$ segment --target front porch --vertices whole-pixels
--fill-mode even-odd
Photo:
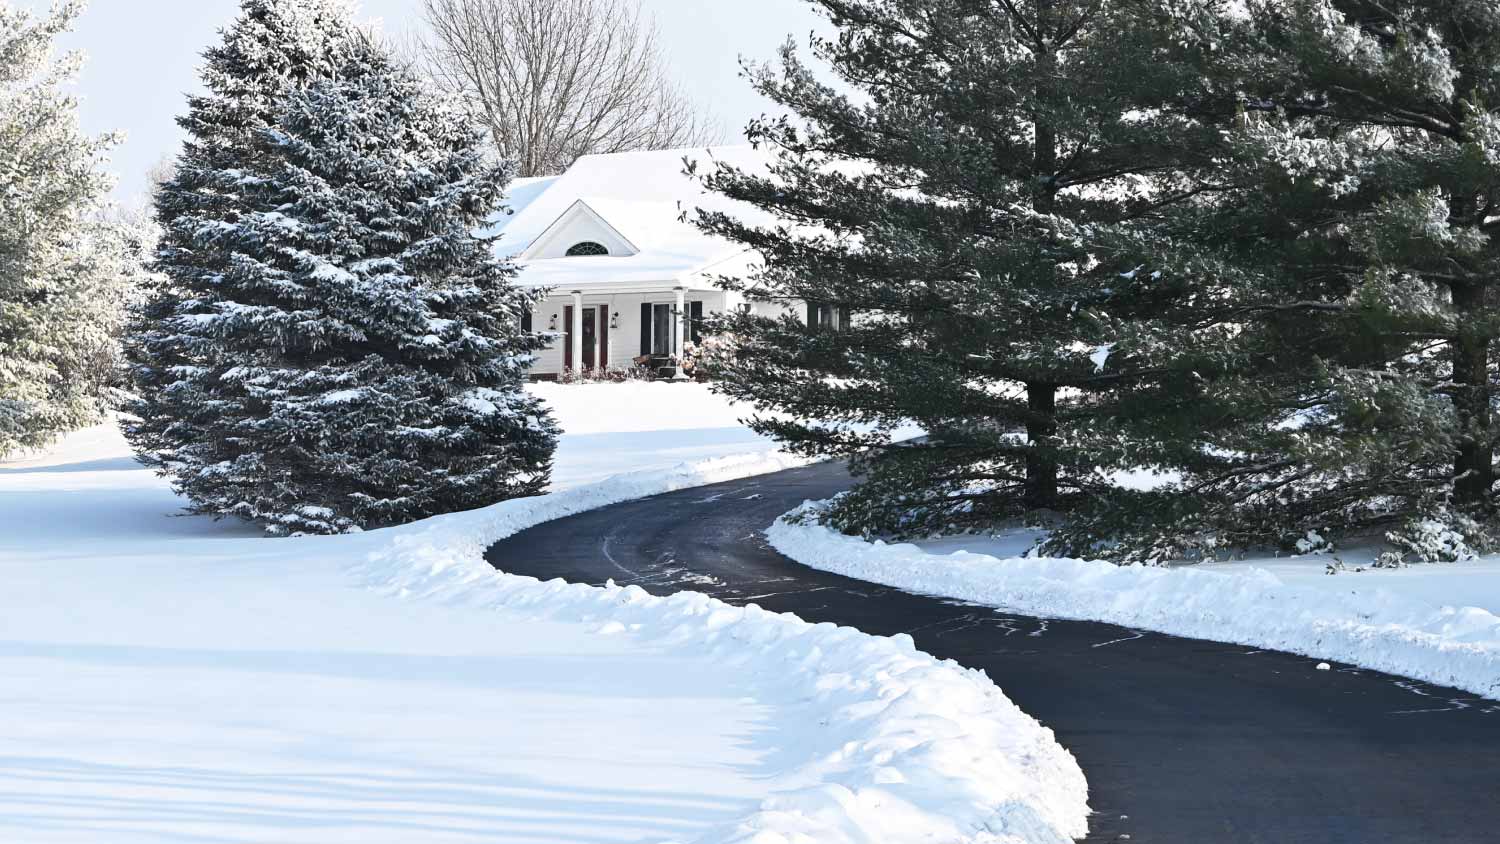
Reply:
[[[557,380],[588,376],[605,380],[622,374],[654,380],[687,380],[692,376],[682,367],[689,345],[699,342],[704,316],[724,310],[727,294],[723,291],[664,286],[656,289],[620,290],[579,289],[552,295],[537,305],[530,322],[533,329],[553,340],[540,354],[531,374],[532,380]]]

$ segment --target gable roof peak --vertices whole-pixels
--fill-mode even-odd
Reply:
[[[578,243],[600,241],[612,256],[628,256],[637,254],[642,250],[584,198],[578,198],[517,256],[522,260],[565,257],[568,250]]]

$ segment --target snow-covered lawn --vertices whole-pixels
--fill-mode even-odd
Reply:
[[[554,475],[554,488],[569,488],[628,472],[657,469],[733,454],[770,451],[776,445],[752,432],[739,421],[748,411],[709,394],[702,384],[645,383],[584,385],[532,384],[531,389],[546,400],[563,423],[567,434],[560,443]]]
[[[566,428],[552,495],[359,536],[269,540],[241,526],[173,515],[180,504],[162,482],[132,462],[110,427],[77,433],[46,455],[0,464],[0,746],[0,842],[38,842],[576,842],[751,841],[775,844],[926,840],[1060,842],[1084,829],[1086,785],[1072,757],[982,675],[921,655],[904,639],[883,639],[687,595],[657,600],[638,590],[545,584],[492,571],[478,556],[487,544],[537,522],[622,499],[776,469],[790,462],[734,422],[737,412],[694,385],[541,386]]]
[[[1470,562],[1355,571],[1354,558],[1346,558],[1347,571],[1327,575],[1328,556],[1309,556],[1169,568],[1121,567],[1106,562],[1022,556],[1038,537],[1024,531],[998,537],[951,537],[910,544],[871,542],[783,519],[770,532],[772,544],[784,554],[814,567],[909,590],[995,606],[1039,616],[1108,622],[1145,630],[1288,651],[1412,677],[1500,699],[1500,557]]]

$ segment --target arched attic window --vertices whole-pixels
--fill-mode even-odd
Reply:
[[[567,250],[566,256],[571,257],[602,256],[607,256],[610,254],[608,248],[599,243],[591,241],[584,241],[574,245]]]

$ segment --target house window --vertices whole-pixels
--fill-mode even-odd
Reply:
[[[846,306],[821,303],[807,302],[806,323],[810,331],[826,330],[833,331],[841,331],[849,329],[852,324],[852,310]]]
[[[672,354],[675,336],[675,306],[668,304],[658,304],[652,306],[651,343],[651,354],[658,356],[668,356]]]
[[[643,357],[668,357],[673,355],[682,329],[682,316],[687,316],[687,342],[697,343],[701,341],[705,316],[705,303],[701,301],[688,301],[686,314],[678,310],[675,303],[641,303],[641,339],[640,352]]]
[[[601,244],[591,241],[585,241],[576,244],[569,248],[565,254],[569,257],[606,256],[610,254],[608,248]]]

